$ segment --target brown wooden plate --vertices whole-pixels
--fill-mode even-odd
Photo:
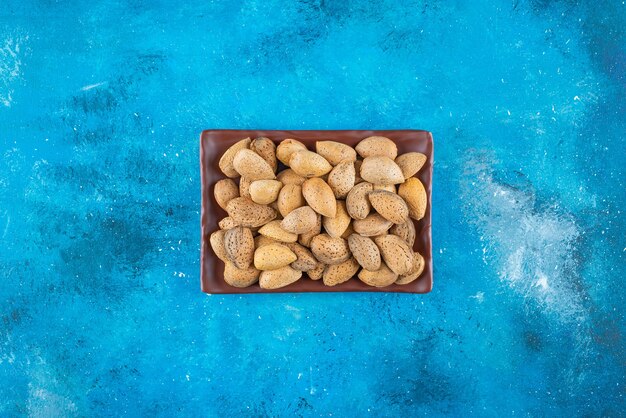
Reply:
[[[201,288],[203,292],[214,294],[237,293],[282,293],[305,292],[384,292],[427,293],[431,291],[433,282],[431,223],[431,203],[433,156],[433,140],[430,132],[418,130],[386,130],[378,131],[356,130],[293,130],[289,131],[277,130],[204,130],[200,137],[201,192],[202,198],[201,225]],[[213,193],[214,184],[226,176],[219,170],[218,162],[224,151],[234,143],[244,138],[268,137],[277,143],[289,137],[301,141],[311,150],[315,150],[315,142],[321,140],[332,140],[355,146],[361,139],[375,135],[384,136],[393,140],[397,145],[399,154],[409,152],[421,152],[429,158],[417,176],[425,186],[428,197],[428,204],[425,217],[419,221],[415,221],[416,231],[416,240],[413,248],[425,258],[425,268],[421,276],[413,282],[405,285],[392,285],[380,288],[368,286],[355,277],[346,282],[336,286],[325,286],[321,280],[310,280],[305,273],[300,280],[283,288],[270,290],[260,288],[258,283],[246,288],[238,288],[228,285],[223,278],[224,265],[212,251],[209,241],[210,234],[218,228],[218,221],[227,215],[216,202]]]

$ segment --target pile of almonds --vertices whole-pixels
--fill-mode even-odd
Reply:
[[[298,140],[285,138],[277,147],[270,138],[243,139],[226,150],[219,161],[219,167],[228,178],[220,180],[214,186],[215,201],[229,214],[218,223],[220,228],[209,237],[214,252],[225,264],[224,279],[231,286],[246,287],[258,282],[261,288],[275,289],[297,282],[305,272],[312,280],[322,280],[325,285],[332,286],[348,281],[358,273],[358,279],[370,286],[382,287],[394,284],[408,284],[423,274],[424,258],[412,249],[416,236],[413,220],[423,219],[426,210],[427,195],[423,185],[414,175],[422,168],[427,158],[424,154],[413,152],[398,155],[397,145],[387,137],[371,136],[360,141],[355,148],[335,141],[317,141],[314,153]],[[278,161],[288,167],[278,173]]]

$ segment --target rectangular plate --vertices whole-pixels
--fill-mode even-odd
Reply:
[[[202,199],[201,226],[201,288],[203,292],[214,294],[237,293],[281,293],[304,292],[384,292],[427,293],[431,291],[433,282],[431,227],[431,204],[433,149],[432,135],[428,131],[414,130],[389,130],[377,131],[355,130],[302,131],[262,130],[204,130],[200,138],[201,187]],[[226,176],[220,171],[218,163],[223,152],[236,142],[244,138],[268,137],[276,143],[289,137],[301,141],[311,150],[315,150],[315,141],[330,140],[344,143],[354,147],[361,139],[376,135],[391,138],[397,145],[399,154],[413,151],[423,153],[428,157],[424,166],[416,176],[424,184],[428,198],[427,210],[424,218],[415,222],[416,230],[416,241],[414,247],[425,259],[425,269],[421,276],[413,282],[405,285],[392,285],[381,288],[368,286],[355,277],[346,282],[336,286],[325,286],[321,280],[313,281],[305,275],[295,283],[279,289],[269,290],[260,288],[258,283],[246,288],[236,288],[229,285],[223,279],[224,264],[214,255],[209,242],[210,233],[218,229],[218,221],[228,214],[218,206],[213,194],[214,183]]]

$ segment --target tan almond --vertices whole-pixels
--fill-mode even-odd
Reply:
[[[398,156],[395,160],[396,164],[400,167],[405,179],[407,179],[415,175],[424,165],[427,160],[426,155],[416,152],[410,152]]]
[[[395,282],[397,284],[404,285],[412,282],[422,275],[425,267],[425,261],[423,257],[418,252],[414,252],[414,260],[412,269],[406,274],[399,277]]]
[[[222,230],[214,231],[210,236],[209,241],[214,253],[220,260],[224,262],[228,261],[228,257],[226,251],[224,241],[224,236],[226,231]]]
[[[298,242],[302,245],[306,247],[310,247],[310,244],[313,237],[321,233],[322,225],[322,215],[316,214],[317,216],[315,225],[309,232],[305,233],[299,235]]]
[[[240,177],[239,182],[239,195],[242,197],[251,198],[250,188],[252,181],[249,179],[245,177]]]
[[[393,160],[397,157],[398,152],[396,144],[388,138],[380,136],[371,136],[364,139],[357,144],[355,148],[357,153],[363,158],[375,156],[384,156]]]
[[[347,196],[346,201],[346,207],[349,214],[353,219],[365,219],[368,215],[370,213],[371,207],[367,194],[373,190],[372,184],[364,182],[354,186]]]
[[[365,236],[375,236],[383,234],[387,232],[387,231],[393,224],[392,222],[386,219],[377,213],[372,213],[364,219],[358,219],[353,221],[353,226],[355,233]]]
[[[310,279],[313,280],[318,280],[322,279],[323,273],[324,272],[326,267],[328,267],[323,263],[318,263],[318,264],[315,268],[310,270],[306,272]]]
[[[286,169],[281,171],[277,175],[277,179],[285,185],[289,184],[293,184],[301,186],[305,182],[306,178],[295,173],[290,167]]]
[[[247,269],[252,262],[254,253],[254,238],[251,229],[239,226],[228,230],[224,233],[224,245],[228,259],[239,269]]]
[[[411,177],[401,184],[398,191],[398,195],[404,199],[409,209],[409,216],[416,220],[420,220],[425,216],[427,205],[427,195],[424,187],[420,180],[414,177]]]
[[[272,169],[275,174],[278,166],[277,163],[276,150],[276,146],[272,140],[266,137],[260,137],[255,139],[251,142],[250,149],[255,152],[265,160]]]
[[[251,183],[249,189],[250,196],[253,201],[260,204],[269,204],[275,201],[278,197],[280,191],[283,185],[280,181],[276,180],[256,180]]]
[[[352,234],[348,239],[349,248],[353,256],[360,265],[364,268],[371,271],[375,271],[379,269],[381,264],[381,258],[379,248],[371,238],[358,235],[359,234]]]
[[[283,217],[287,216],[289,213],[295,209],[306,205],[306,202],[302,194],[302,187],[294,184],[288,184],[283,186],[279,194],[277,201],[278,208],[280,213]]]
[[[385,156],[372,156],[364,159],[360,169],[360,174],[363,179],[373,184],[382,185],[389,185],[404,183],[404,177],[401,170],[393,160]]]
[[[263,246],[271,244],[281,243],[281,242],[267,236],[263,235],[259,235],[254,238],[255,249],[257,249]]]
[[[360,266],[355,259],[351,257],[347,260],[339,264],[327,266],[323,273],[323,281],[324,285],[329,286],[334,286],[345,282],[349,280],[356,274],[360,267]]]
[[[354,233],[353,224],[352,219],[344,232],[341,236],[341,238],[348,239],[349,236]]]
[[[238,224],[247,227],[259,227],[276,218],[276,211],[270,207],[264,205],[260,205],[245,197],[238,197],[228,202],[226,210],[229,216]]]
[[[327,160],[331,165],[335,166],[342,162],[352,162],[356,160],[356,151],[348,145],[333,141],[316,141],[316,152]]]
[[[286,266],[278,269],[261,272],[259,280],[260,287],[264,289],[275,289],[284,287],[297,281],[302,277],[302,272],[294,269],[289,266]]]
[[[316,226],[317,220],[317,214],[310,206],[304,206],[293,210],[281,221],[281,227],[287,231],[296,234],[301,234],[309,232]]]
[[[360,183],[364,181],[360,175],[362,160],[358,160],[354,162],[355,174],[355,185]]]
[[[415,226],[412,219],[410,219],[405,222],[401,224],[397,224],[392,226],[389,231],[392,234],[398,236],[404,240],[412,248],[414,244],[416,239],[416,233]]]
[[[285,244],[297,257],[296,261],[293,262],[289,265],[296,270],[303,271],[309,271],[317,267],[319,263],[310,251],[305,247],[297,243],[289,243]]]
[[[260,270],[274,270],[288,265],[297,260],[297,256],[286,246],[281,244],[268,244],[256,249],[253,254],[254,266]]]
[[[361,281],[370,286],[379,287],[383,287],[388,286],[394,283],[399,276],[391,270],[385,263],[381,263],[380,269],[373,271],[363,269],[359,272],[358,277]]]
[[[242,149],[238,151],[233,160],[233,166],[240,175],[247,178],[251,181],[269,179],[275,179],[275,175],[272,168],[260,155],[249,149]]]
[[[282,163],[288,166],[291,157],[294,152],[303,150],[307,150],[306,146],[301,142],[297,140],[293,139],[285,139],[279,143],[276,151],[277,157]]]
[[[224,281],[231,286],[235,287],[242,288],[250,286],[258,281],[261,272],[257,269],[252,266],[246,269],[240,269],[236,267],[232,262],[226,261],[224,269]]]
[[[394,193],[396,193],[396,186],[394,185],[373,185],[373,190],[381,190],[388,191]]]
[[[240,225],[236,222],[235,222],[233,218],[229,216],[226,217],[219,221],[218,226],[219,224],[220,229],[225,230],[233,228]]]
[[[368,194],[368,198],[373,208],[382,216],[395,224],[400,224],[409,220],[409,210],[407,205],[401,197],[394,193],[383,190],[374,190]]]
[[[382,258],[389,268],[395,273],[399,275],[407,274],[412,269],[414,260],[414,253],[412,249],[404,240],[397,236],[393,235],[375,236],[374,241],[380,250]]]
[[[323,180],[319,178],[310,178],[305,181],[302,186],[302,194],[310,207],[315,211],[324,216],[333,217],[336,215],[337,207],[336,209],[337,203],[332,190],[328,184]]]
[[[389,230],[389,233],[399,236],[401,238],[412,248],[415,243],[415,239],[417,235],[415,231],[415,225],[412,219],[410,219],[403,223],[392,226]]]
[[[292,154],[289,161],[289,165],[295,173],[308,178],[323,176],[331,171],[332,167],[328,161],[318,154],[314,152],[306,150],[301,150]]]
[[[214,196],[216,201],[221,208],[225,210],[227,202],[232,199],[239,196],[239,192],[237,184],[233,180],[229,178],[230,179],[222,179],[216,182],[214,189]]]
[[[242,149],[248,149],[251,143],[251,139],[249,137],[241,140],[237,142],[227,149],[223,154],[219,161],[219,165],[220,169],[227,177],[234,178],[239,176],[239,173],[235,169],[233,163],[234,158],[238,151]]]
[[[346,240],[339,238],[333,238],[326,234],[321,234],[314,237],[311,241],[311,250],[316,258],[320,261],[326,264],[338,264],[347,260],[350,256],[350,251]]]
[[[337,238],[342,236],[350,224],[351,223],[351,219],[346,209],[346,203],[343,201],[336,201],[336,216],[331,218],[324,216],[322,219],[323,226],[328,235],[334,238]]]
[[[337,199],[345,199],[350,191],[355,185],[355,170],[353,162],[341,162],[335,166],[329,174],[327,181]]]
[[[283,229],[281,225],[281,221],[277,220],[273,220],[262,226],[259,230],[258,233],[274,240],[282,242],[296,242],[298,237],[297,234],[292,233]]]

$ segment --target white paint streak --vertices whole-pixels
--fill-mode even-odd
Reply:
[[[105,82],[101,82],[89,85],[86,85],[81,88],[81,91],[87,91],[104,85],[107,84],[107,81],[103,81]]]
[[[10,107],[13,102],[14,85],[21,75],[21,69],[22,65],[21,58],[21,52],[23,49],[21,44],[29,38],[19,39],[14,39],[8,36],[4,41],[0,41],[0,104],[6,107]]]
[[[485,155],[477,154],[466,161],[464,178],[469,180],[463,185],[463,197],[471,214],[468,218],[478,228],[484,242],[484,259],[488,265],[495,266],[499,278],[512,289],[535,302],[540,309],[555,314],[558,319],[565,322],[585,320],[587,316],[581,293],[577,290],[578,264],[574,256],[577,240],[582,233],[571,215],[550,208],[536,209],[534,191],[512,187],[495,179],[491,163]]]

